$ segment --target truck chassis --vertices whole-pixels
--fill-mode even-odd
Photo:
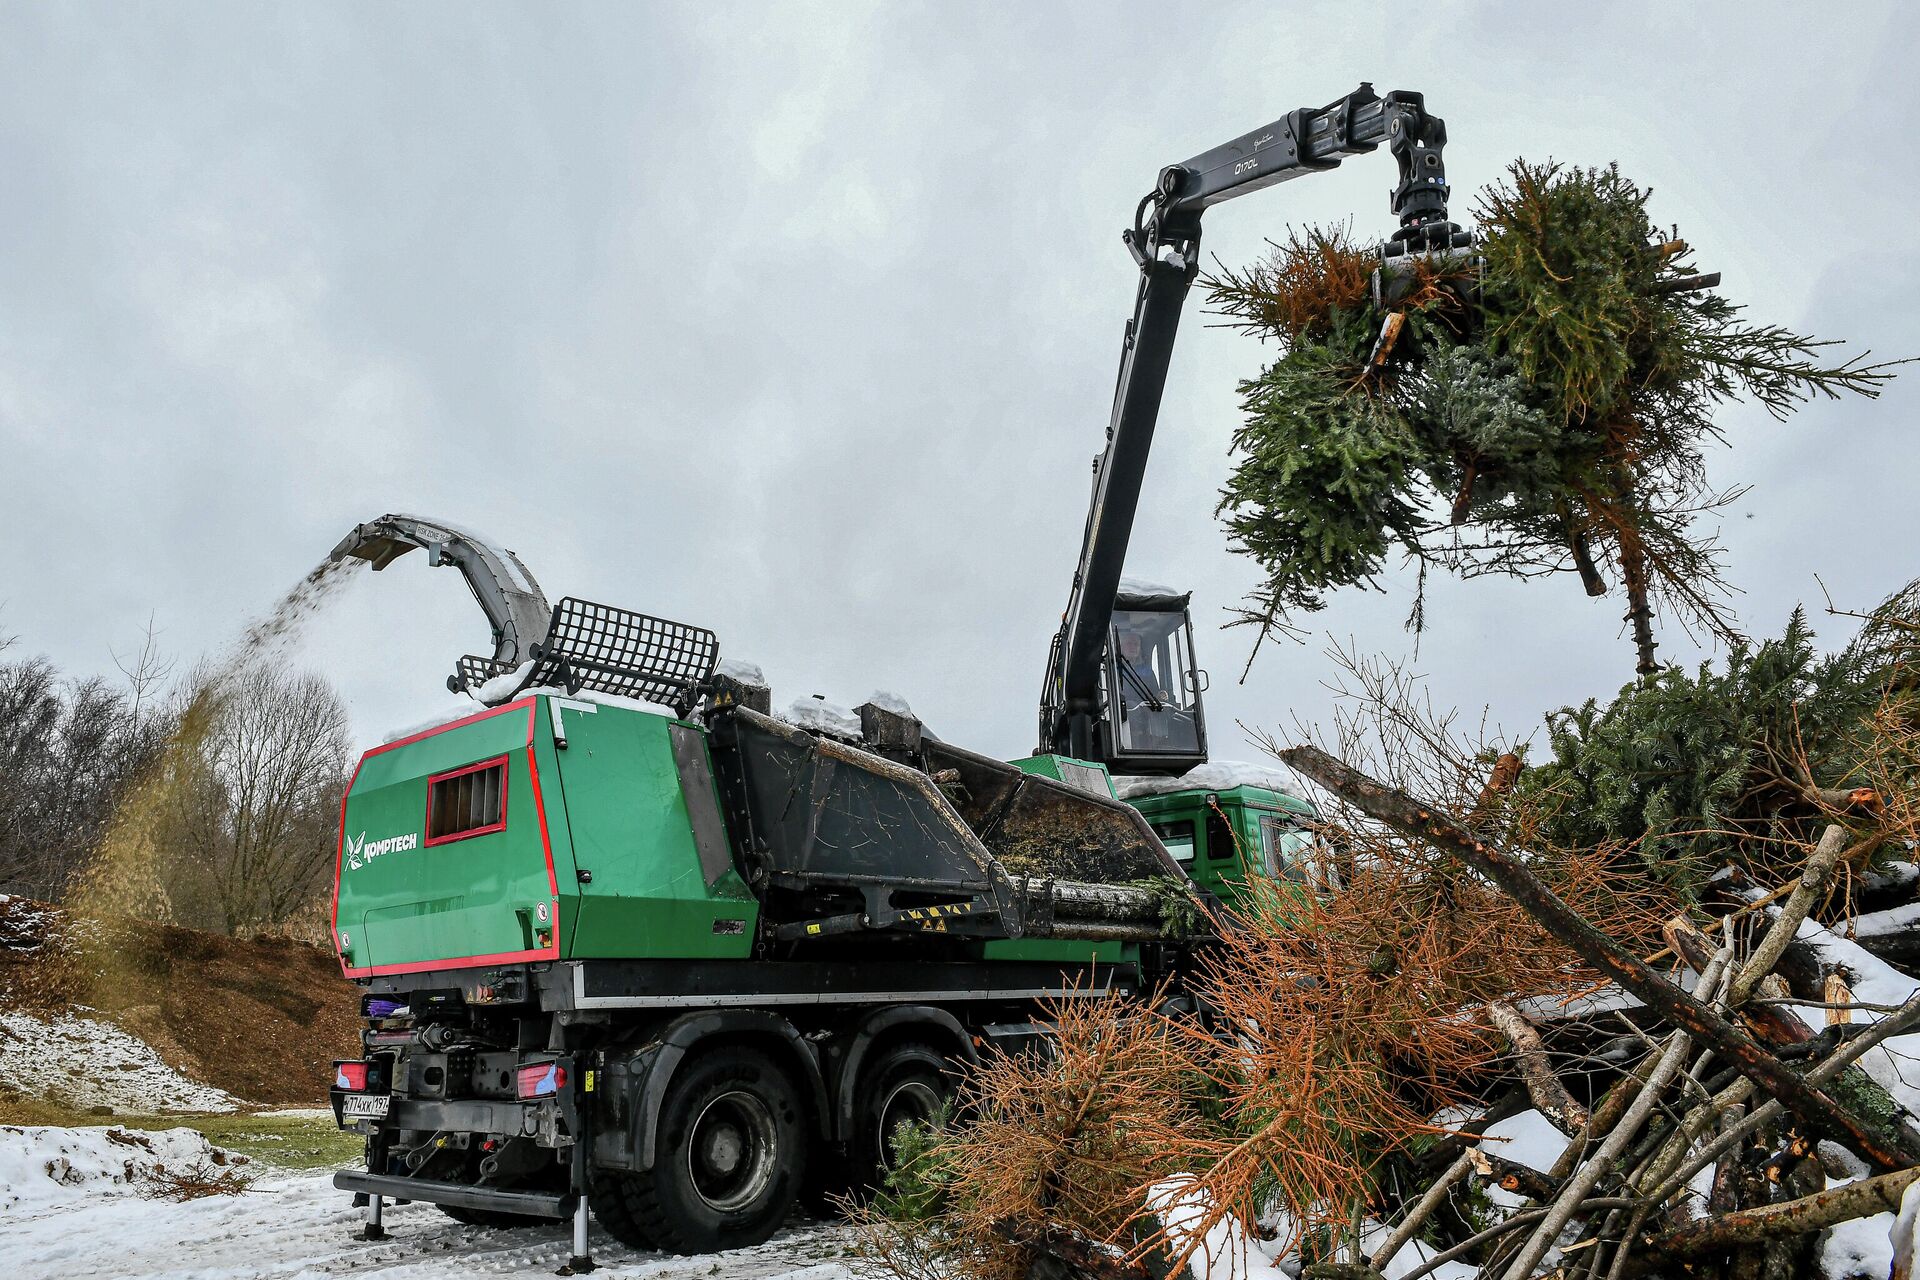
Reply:
[[[364,1079],[337,1079],[331,1097],[337,1119],[366,1136],[367,1169],[337,1172],[335,1186],[367,1198],[367,1238],[382,1237],[385,1200],[430,1200],[463,1221],[493,1225],[572,1218],[572,1272],[592,1269],[586,1236],[588,1209],[623,1243],[701,1253],[765,1237],[799,1201],[818,1205],[881,1176],[887,1133],[903,1119],[926,1119],[950,1098],[956,1073],[988,1052],[1021,1052],[1044,1040],[1047,1001],[1139,993],[1139,965],[919,960],[891,966],[870,960],[701,962],[606,960],[389,975],[367,981]]]

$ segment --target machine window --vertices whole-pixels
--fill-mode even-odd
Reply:
[[[1210,806],[1206,819],[1206,834],[1207,854],[1212,861],[1233,861],[1239,858],[1239,847],[1233,827],[1219,808]]]
[[[1115,612],[1109,640],[1119,746],[1125,751],[1190,753],[1199,751],[1198,703],[1184,613],[1123,609]]]
[[[1189,820],[1183,821],[1151,824],[1155,833],[1175,860],[1184,864],[1193,862],[1195,855],[1195,824]]]
[[[505,827],[506,762],[504,758],[468,766],[428,779],[427,845],[499,831]]]
[[[1325,891],[1336,888],[1334,871],[1311,831],[1295,823],[1278,818],[1262,816],[1260,822],[1262,857],[1267,874],[1275,879],[1283,879]]]

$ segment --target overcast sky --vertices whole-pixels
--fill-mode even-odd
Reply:
[[[777,700],[899,691],[947,739],[1008,757],[1029,751],[1046,646],[1064,604],[1136,275],[1118,237],[1159,168],[1356,85],[1419,90],[1447,123],[1457,211],[1514,156],[1622,165],[1753,315],[1902,355],[1920,353],[1915,95],[1914,24],[1894,5],[1295,4],[1252,4],[0,5],[0,461],[6,480],[0,631],[78,673],[109,672],[153,613],[167,649],[187,659],[227,643],[356,523],[398,509],[476,526],[518,551],[545,587],[701,624],[770,674]],[[1256,578],[1213,517],[1242,380],[1275,352],[1204,323],[1194,306],[1175,358],[1128,571],[1192,587],[1217,758],[1248,754],[1235,722],[1274,728],[1327,714],[1325,637],[1407,658],[1411,573],[1335,598],[1306,645],[1267,649],[1237,685],[1250,637],[1218,626]],[[1754,486],[1724,531],[1750,632],[1775,634],[1796,602],[1868,604],[1919,573],[1914,373],[1878,401],[1815,405],[1782,426],[1750,408],[1725,415],[1734,448],[1710,459],[1714,482]],[[1617,690],[1634,662],[1616,600],[1589,601],[1572,578],[1525,585],[1433,581],[1417,663],[1438,698],[1525,732],[1553,707]],[[295,655],[338,681],[364,742],[443,706],[452,659],[485,645],[484,624],[457,577],[414,556],[352,585]],[[1383,152],[1211,211],[1206,250],[1239,265],[1291,223],[1351,218],[1364,236],[1386,234],[1393,165]],[[1693,658],[1684,634],[1666,627],[1662,656]]]

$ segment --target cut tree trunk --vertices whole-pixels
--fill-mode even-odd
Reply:
[[[1900,932],[1856,937],[1854,941],[1865,950],[1879,959],[1913,976],[1920,971],[1920,929],[1905,929]]]
[[[1888,1092],[1860,1067],[1850,1067],[1836,1079],[1839,1096],[1852,1100],[1871,1112],[1892,1117],[1890,1127],[1904,1133],[1904,1138],[1889,1137],[1889,1145],[1920,1147],[1920,1131],[1901,1116],[1901,1108]],[[1782,1005],[1748,1004],[1738,1011],[1741,1021],[1766,1043],[1778,1048],[1806,1045],[1816,1035],[1805,1022]],[[1698,973],[1710,953],[1709,941],[1680,916],[1663,925],[1663,936],[1688,965]]]
[[[1545,1202],[1553,1198],[1560,1184],[1547,1175],[1531,1167],[1479,1148],[1469,1150],[1465,1158],[1470,1161],[1475,1173],[1507,1191],[1538,1202]]]
[[[1837,824],[1830,824],[1824,830],[1799,879],[1799,883],[1734,983],[1729,1002],[1736,1007],[1743,1005],[1761,978],[1771,971],[1795,936],[1799,925],[1826,894],[1826,889],[1836,864],[1847,848],[1848,836],[1846,829]]]
[[[1653,637],[1651,622],[1652,614],[1645,553],[1635,537],[1625,536],[1620,539],[1620,560],[1623,582],[1628,597],[1629,609],[1626,617],[1632,626],[1637,655],[1636,672],[1643,678],[1656,673],[1660,667],[1654,653],[1658,645]]]
[[[1474,826],[1492,814],[1496,806],[1518,778],[1524,766],[1520,756],[1512,752],[1505,752],[1498,756],[1487,780],[1478,794],[1473,808],[1467,816],[1467,826]]]

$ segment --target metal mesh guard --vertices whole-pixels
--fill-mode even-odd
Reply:
[[[454,692],[476,690],[490,680],[513,669],[511,664],[488,657],[473,655],[465,655],[457,662]]]
[[[535,647],[536,663],[525,686],[559,685],[575,692],[583,688],[613,695],[638,698],[671,706],[683,714],[697,702],[699,687],[711,677],[718,661],[718,637],[705,629],[567,596],[556,605],[546,640]]]

